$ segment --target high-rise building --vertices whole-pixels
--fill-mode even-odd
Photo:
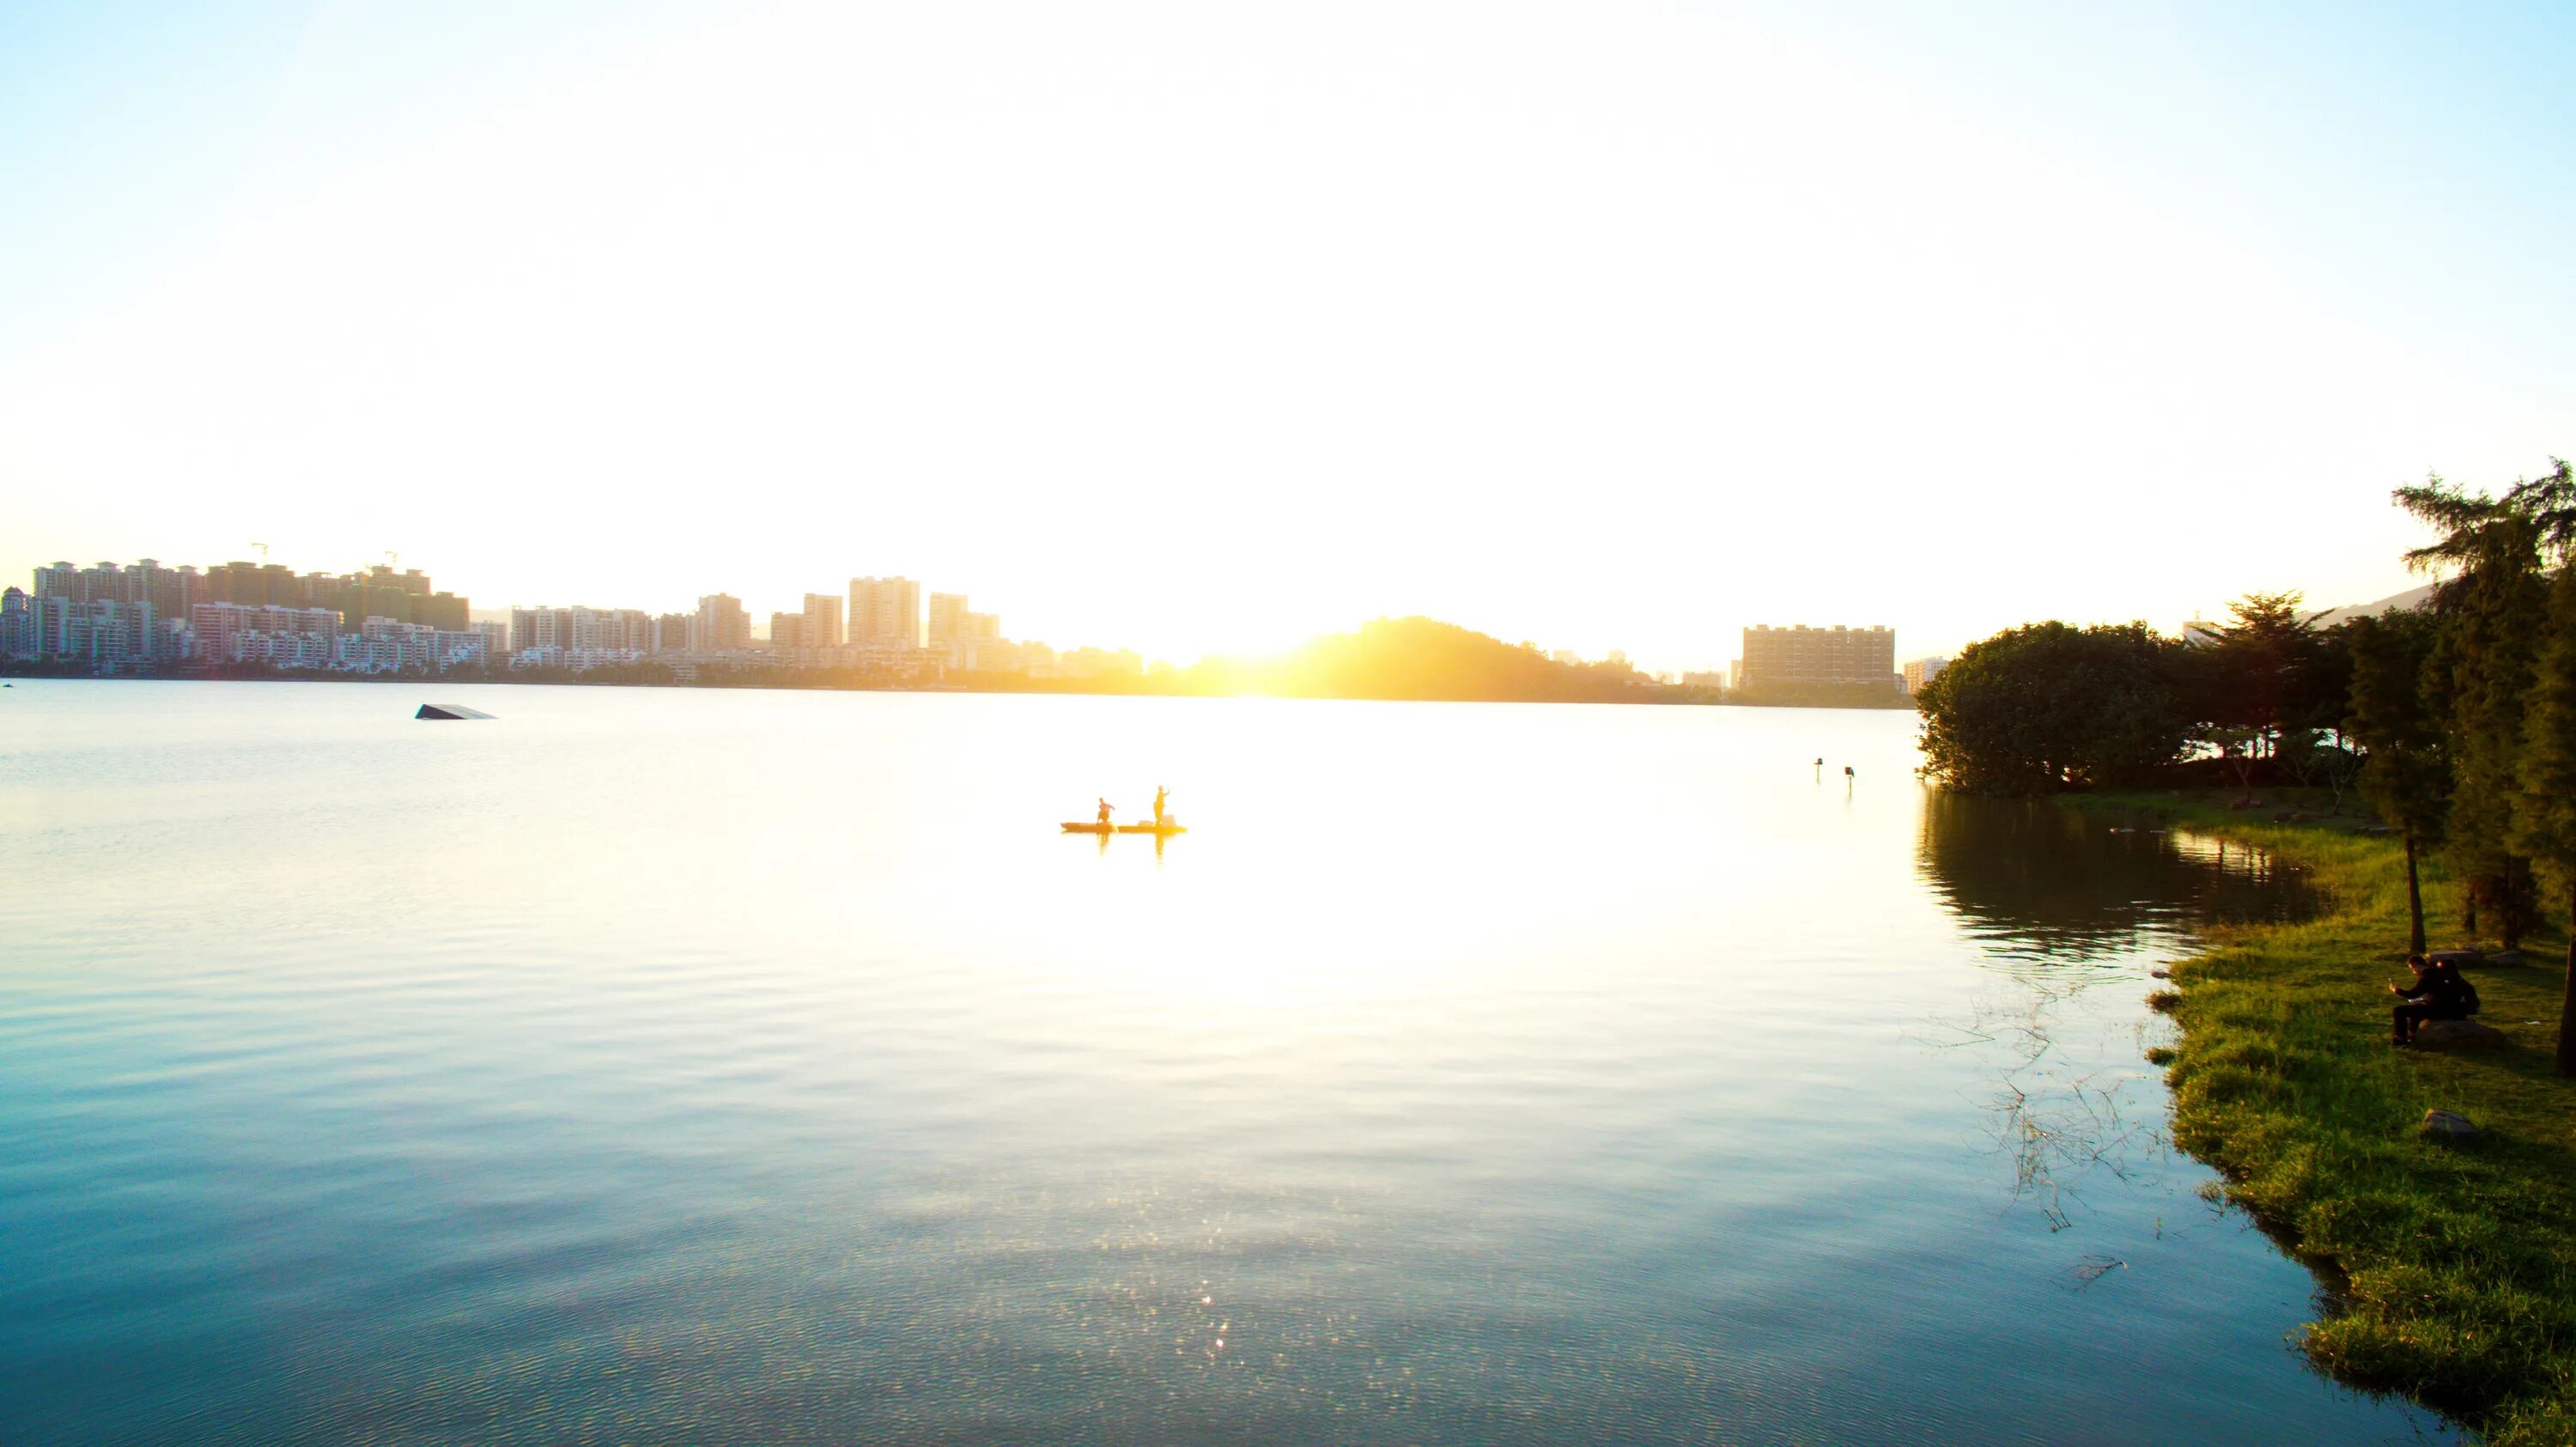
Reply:
[[[234,560],[209,568],[207,601],[259,606],[269,602],[266,580],[262,577],[259,565],[246,560]]]
[[[772,612],[769,625],[769,641],[774,649],[798,649],[810,646],[805,637],[806,617],[804,613]]]
[[[652,651],[659,654],[684,654],[690,650],[695,621],[693,614],[675,612],[660,615],[652,621]]]
[[[840,646],[845,640],[843,620],[845,600],[839,595],[806,593],[803,602],[802,646],[810,648],[831,648]]]
[[[907,650],[921,648],[921,594],[917,581],[899,577],[877,578],[852,578],[849,587],[848,641],[863,648]]]
[[[108,597],[85,599],[60,594],[30,600],[21,635],[23,645],[32,656],[65,662],[85,663],[102,672],[115,672],[150,658],[164,636],[156,629],[149,604]]]
[[[930,649],[943,652],[952,666],[976,668],[977,645],[996,643],[1002,638],[998,614],[978,613],[968,608],[966,594],[933,593],[929,596],[927,645]]]
[[[77,566],[67,561],[58,561],[50,566],[36,568],[33,575],[34,597],[39,599],[57,597],[77,600],[80,595],[80,571]]]
[[[1910,695],[1919,693],[1923,685],[1939,674],[1949,661],[1946,657],[1933,656],[1907,662],[1902,669],[1905,690]]]
[[[1859,629],[1838,625],[1829,628],[1800,625],[1776,628],[1765,625],[1742,630],[1743,654],[1734,672],[1736,688],[1757,691],[1820,687],[1872,686],[1893,691],[1902,685],[1894,664],[1893,631],[1883,626]]]
[[[104,561],[82,571],[79,577],[77,596],[83,601],[136,601],[129,593],[124,570],[114,563]]]
[[[185,619],[194,603],[203,600],[201,578],[193,567],[167,568],[148,558],[126,567],[126,597],[152,605],[156,620]]]
[[[927,619],[927,645],[935,649],[947,649],[964,639],[963,619],[968,607],[967,595],[933,592],[928,596]]]
[[[31,657],[35,653],[33,619],[30,595],[14,585],[0,592],[0,659]]]
[[[658,630],[652,616],[636,609],[524,607],[513,607],[505,634],[486,655],[506,652],[513,667],[567,667],[577,671],[603,665],[638,662],[658,647]],[[469,630],[435,629],[442,636],[502,627],[497,624],[479,624]]]
[[[748,650],[751,640],[751,619],[741,601],[730,594],[703,595],[699,600],[691,649],[698,652],[722,652]]]

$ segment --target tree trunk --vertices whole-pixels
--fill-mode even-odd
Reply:
[[[2556,1044],[2555,1061],[2557,1072],[2562,1076],[2576,1076],[2576,879],[2571,879],[2569,898],[2571,929],[2568,968],[2562,988],[2562,1008]]]
[[[2410,930],[2409,953],[2420,955],[2426,951],[2424,917],[2417,862],[2417,841],[2411,829],[2404,834],[2404,841],[2410,912]],[[2576,951],[2576,941],[2571,941],[2571,951]],[[2576,920],[2576,913],[2572,913],[2571,918]]]
[[[2504,951],[2518,951],[2522,925],[2520,906],[2527,897],[2520,893],[2519,886],[2528,870],[2527,863],[2518,872],[2516,865],[2524,863],[2509,854],[2505,859],[2502,877],[2503,898],[2499,905],[2501,946]]]

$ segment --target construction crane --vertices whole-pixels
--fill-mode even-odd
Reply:
[[[398,569],[399,563],[399,553],[388,549],[385,554],[388,560],[388,572]]]
[[[251,546],[260,552],[263,567],[267,566],[269,553],[269,545],[264,542],[254,542]]]

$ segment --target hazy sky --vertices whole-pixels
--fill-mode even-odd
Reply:
[[[2410,585],[2395,555],[2418,537],[2385,496],[2428,472],[2501,485],[2576,445],[2576,6],[2095,5],[935,3],[62,4],[0,4],[0,578],[53,558],[221,562],[260,540],[299,571],[401,558],[486,606],[542,602],[671,608],[724,589],[762,613],[860,574],[903,573],[1001,612],[1011,635],[1169,655],[1277,645],[1381,613],[1427,612],[1501,635],[1682,667],[1726,661],[1747,622],[1890,623],[1909,657],[2037,616],[2178,622],[2253,587],[2356,602]]]

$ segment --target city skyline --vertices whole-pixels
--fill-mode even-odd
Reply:
[[[2430,471],[2486,488],[2544,469],[2576,407],[2576,379],[2553,343],[2576,318],[2557,260],[2576,239],[2576,199],[2562,183],[2568,11],[2351,14],[2323,5],[2114,14],[2017,7],[1944,17],[1896,5],[1621,10],[1463,5],[1198,14],[1145,4],[940,10],[565,3],[360,12],[260,2],[160,27],[96,6],[49,11],[0,45],[0,133],[27,162],[0,203],[0,569],[73,557],[236,556],[255,538],[297,558],[429,557],[475,597],[621,599],[667,611],[723,584],[763,618],[854,569],[976,581],[978,602],[1042,636],[1112,638],[1169,658],[1277,649],[1346,619],[1417,613],[1677,668],[1723,663],[1733,630],[1760,621],[1905,618],[1913,643],[1948,651],[2030,612],[2176,626],[2250,586],[2300,589],[2324,606],[2397,593],[2417,530],[2385,498]]]
[[[669,611],[588,603],[474,605],[470,596],[439,589],[418,566],[397,572],[389,561],[346,573],[298,569],[263,557],[208,565],[104,560],[84,566],[64,559],[30,569],[28,585],[0,584],[8,609],[0,659],[79,657],[119,670],[136,662],[265,663],[284,668],[393,669],[437,658],[437,667],[533,664],[579,670],[666,658],[793,657],[799,666],[844,666],[903,653],[968,671],[1084,676],[1177,668],[1185,663],[1089,641],[1060,651],[1042,640],[1005,638],[998,613],[974,610],[968,593],[924,592],[920,580],[898,576],[852,577],[846,595],[806,592],[798,611],[771,610],[765,629],[741,598],[723,591],[698,595],[693,608]],[[384,637],[410,640],[382,657],[370,645]],[[49,624],[26,610],[50,603],[62,609]],[[1582,662],[1570,649],[1551,651],[1560,663]],[[1625,651],[1613,647],[1605,661],[1627,667]],[[1246,655],[1210,655],[1186,663],[1244,659]]]
[[[847,594],[796,593],[794,609],[763,606],[759,598],[788,599],[794,590],[782,585],[773,592],[669,590],[687,594],[679,606],[667,608],[620,603],[535,601],[479,602],[472,605],[470,621],[461,612],[453,626],[463,629],[468,623],[505,622],[515,610],[542,609],[637,613],[652,618],[698,613],[708,597],[722,595],[740,610],[744,644],[780,642],[774,630],[781,619],[822,620],[824,604],[838,605],[827,614],[838,641],[861,642],[859,619],[861,585],[885,583],[909,586],[915,644],[939,645],[942,600],[952,603],[978,637],[999,641],[998,614],[964,610],[970,594],[930,590],[919,580],[898,575],[849,577]],[[1543,637],[1535,638],[1545,652],[1566,658],[1631,660],[1650,675],[1675,677],[1724,675],[1731,685],[1744,669],[1743,648],[1737,637],[1768,628],[1865,631],[1886,629],[1882,624],[1777,621],[1777,612],[1767,617],[1705,631],[1708,641],[1682,656],[1658,659],[1615,642],[1596,649],[1559,647]],[[148,554],[130,565],[106,559],[86,564],[63,558],[31,565],[19,575],[32,579],[25,587],[33,597],[46,570],[67,567],[79,573],[104,568],[163,566],[167,570],[185,569],[205,575],[243,570],[271,570],[296,579],[341,579],[363,575],[387,576],[398,581],[406,576],[426,593],[427,578],[417,566],[397,573],[385,562],[338,573],[327,570],[297,571],[289,565],[231,559],[219,564],[160,564]],[[1277,649],[1216,650],[1191,656],[1176,656],[1138,649],[1125,640],[1086,639],[1076,647],[1136,652],[1150,662],[1184,667],[1207,659],[1284,654],[1305,643],[1374,617],[1439,616],[1428,613],[1398,614],[1389,609],[1348,619],[1318,621]],[[2169,632],[2183,633],[2204,618],[2223,612],[2225,599],[2195,607],[2173,623],[2147,621]],[[1917,631],[1908,627],[1908,653],[1943,661],[1967,641],[1923,644]],[[2376,597],[2327,600],[2309,598],[2313,606],[2340,610],[2383,601]],[[1467,619],[1446,619],[1497,637],[1529,637]],[[786,646],[813,646],[801,633]],[[896,641],[880,632],[873,641],[883,644]],[[1029,629],[1028,638],[1043,641],[1040,630]],[[461,599],[475,598],[473,591],[452,594]],[[889,604],[900,612],[900,602]]]

